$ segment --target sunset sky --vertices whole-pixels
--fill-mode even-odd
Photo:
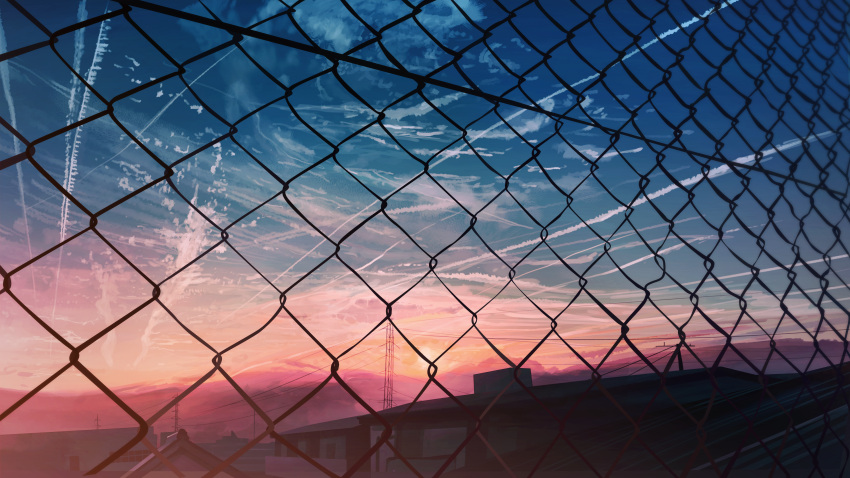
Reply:
[[[413,10],[402,2],[349,1],[361,20],[332,0],[305,1],[285,16],[286,4],[220,1],[154,3],[255,30],[234,47],[230,33],[139,8],[59,35],[56,43],[0,61],[0,118],[32,145],[33,155],[0,168],[0,265],[12,284],[0,294],[0,387],[23,395],[68,363],[70,350],[34,320],[25,307],[74,348],[145,303],[126,321],[84,349],[79,361],[111,388],[189,384],[211,369],[213,355],[226,349],[221,366],[237,379],[255,373],[316,384],[328,375],[331,361],[313,339],[341,358],[342,377],[383,370],[383,321],[390,305],[398,349],[395,369],[401,383],[425,383],[428,363],[415,354],[405,338],[439,367],[438,377],[462,393],[471,391],[471,373],[508,367],[481,335],[514,364],[524,363],[537,375],[598,366],[616,342],[610,363],[639,360],[621,338],[621,322],[628,322],[628,337],[663,369],[681,325],[695,354],[726,341],[715,326],[733,335],[732,344],[788,339],[843,341],[848,325],[848,251],[838,238],[848,236],[847,45],[832,38],[844,27],[839,19],[822,15],[803,2],[752,9],[743,1],[695,1],[637,12],[624,0],[592,13],[556,0],[521,7],[513,19],[492,2],[439,0],[382,33],[381,51],[373,33]],[[24,2],[34,18],[50,32],[122,8],[112,1],[49,2]],[[0,54],[45,41],[49,35],[5,1],[0,4]],[[308,52],[313,48],[352,55],[362,61],[434,79],[426,82]],[[94,389],[88,380],[72,368],[50,390],[76,393]],[[12,158],[27,149],[7,128],[0,128],[0,159]],[[93,231],[87,214],[61,194],[58,184],[98,219]],[[490,102],[485,96],[503,96],[536,111]],[[809,355],[785,352],[800,369],[812,365]],[[303,49],[266,40],[267,34],[308,46]],[[269,323],[260,334],[229,350],[230,346]],[[161,288],[159,300],[150,302],[155,284]],[[135,28],[143,29],[169,59]],[[463,53],[456,63],[448,50]]]

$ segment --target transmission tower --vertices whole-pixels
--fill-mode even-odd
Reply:
[[[383,400],[383,409],[393,408],[394,404],[393,395],[394,359],[394,352],[395,348],[394,339],[394,328],[389,320],[386,325],[385,352],[384,383],[383,389],[384,393]]]

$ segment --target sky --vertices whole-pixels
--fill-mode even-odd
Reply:
[[[806,346],[746,364],[731,350],[727,358],[750,370],[804,369],[844,361],[842,353],[816,352],[816,341],[842,341],[848,326],[848,152],[846,132],[850,63],[840,8],[831,4],[819,13],[813,5],[693,2],[670,7],[615,0],[603,8],[554,1],[497,3],[466,0],[428,2],[417,14],[405,2],[307,0],[290,11],[284,2],[159,2],[177,11],[249,29],[240,38],[200,22],[100,0],[61,2],[26,2],[34,23],[9,3],[0,3],[0,104],[0,154],[4,160],[0,175],[0,265],[9,285],[0,294],[0,387],[26,393],[68,363],[70,348],[85,344],[79,361],[110,388],[192,383],[209,370],[217,353],[233,378],[261,372],[317,384],[328,375],[333,356],[340,358],[342,378],[371,374],[374,391],[384,367],[385,317],[391,317],[397,345],[395,371],[401,381],[425,385],[429,360],[458,394],[471,387],[471,373],[522,364],[540,375],[596,368],[603,374],[639,358],[622,339],[622,332],[663,371],[683,330],[694,367],[707,349],[704,365],[711,365],[729,335],[733,346],[794,339]],[[72,368],[50,390],[72,393],[93,390],[92,382]],[[21,53],[21,48],[49,40],[55,31],[55,43]],[[65,28],[88,19],[96,20],[83,28]]]

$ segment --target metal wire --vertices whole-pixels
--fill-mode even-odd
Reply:
[[[711,457],[703,428],[712,407],[731,407],[741,426],[772,458],[775,472],[788,473],[779,454],[759,439],[759,417],[739,408],[715,376],[721,363],[737,362],[765,380],[768,361],[782,361],[803,377],[816,357],[836,373],[830,388],[805,381],[790,404],[763,384],[764,406],[781,408],[789,424],[782,438],[817,444],[800,451],[810,462],[813,476],[834,476],[819,463],[820,443],[834,435],[847,451],[846,437],[830,414],[847,402],[844,364],[848,353],[848,311],[842,303],[849,288],[836,261],[849,253],[846,242],[850,181],[850,149],[845,136],[848,120],[848,5],[840,1],[711,1],[703,9],[664,2],[599,2],[590,9],[574,2],[567,19],[553,1],[488,2],[496,17],[475,20],[459,1],[398,2],[405,14],[380,22],[359,10],[358,2],[332,1],[363,33],[346,48],[333,48],[306,25],[313,1],[280,2],[275,13],[248,26],[224,18],[212,7],[177,9],[164,2],[116,0],[104,14],[52,31],[26,2],[5,0],[46,39],[0,53],[0,62],[11,62],[38,52],[51,52],[104,108],[35,138],[17,129],[14,118],[0,113],[0,123],[23,147],[0,162],[0,172],[28,164],[89,221],[87,225],[13,268],[0,264],[4,293],[70,353],[69,362],[0,414],[1,422],[69,369],[77,369],[139,425],[137,435],[88,472],[96,475],[144,439],[150,427],[214,374],[223,376],[265,425],[265,430],[207,475],[212,477],[269,436],[329,476],[337,476],[274,429],[333,381],[350,394],[386,431],[344,476],[352,475],[385,445],[417,476],[423,475],[391,440],[392,431],[405,421],[427,386],[440,388],[475,425],[434,476],[444,473],[467,445],[479,438],[512,476],[517,470],[492,447],[484,430],[488,412],[503,394],[480,410],[459,399],[442,383],[437,365],[417,348],[418,336],[444,339],[444,355],[465,338],[482,339],[516,374],[546,342],[563,345],[588,369],[593,382],[570,409],[557,410],[516,379],[559,428],[550,446],[527,458],[530,475],[546,469],[557,445],[566,444],[593,473],[605,477],[618,467],[629,443],[602,467],[569,430],[579,404],[595,390],[606,397],[631,428],[621,431],[672,476],[685,476],[705,455],[718,476],[726,476],[751,444],[743,441],[726,457]],[[426,385],[400,414],[389,419],[374,408],[340,377],[340,362],[369,336],[355,337],[342,353],[332,353],[288,305],[294,289],[330,261],[338,261],[380,301],[387,313],[373,322],[368,334],[385,329],[387,354],[392,355],[395,336],[428,364]],[[150,298],[79,345],[72,344],[23,301],[15,286],[33,264],[91,232],[150,286]],[[151,304],[159,305],[177,325],[211,353],[212,369],[146,420],[80,362],[80,354]],[[206,341],[162,301],[163,287],[223,244],[235,253],[279,295],[280,305],[262,326],[222,349]],[[60,184],[39,160],[38,150],[51,139],[100,120],[112,123],[159,166],[158,176],[112,203],[92,211],[76,197],[71,183]],[[161,281],[153,278],[98,227],[106,214],[156,186],[170,189],[220,236]],[[312,391],[274,417],[257,404],[266,398],[245,392],[222,365],[223,358],[277,321],[292,321],[315,342],[316,350],[331,361],[330,372]],[[620,405],[623,391],[606,389],[602,377],[613,372],[648,370],[658,381],[659,393],[644,406],[647,411],[663,393],[672,370],[684,368],[683,357],[705,372],[712,388],[701,415],[669,396],[699,440],[685,468],[671,468],[651,438],[657,423]],[[176,186],[179,166],[228,139],[276,182],[279,190],[225,225],[218,222]],[[169,81],[179,81],[192,100],[227,128],[227,133],[174,159],[159,152],[117,115],[117,103]],[[233,229],[273,200],[283,201],[334,250],[284,287],[231,240]],[[90,83],[57,49],[69,34],[112,21],[111,28],[131,29],[160,55],[171,72],[121,91]],[[386,297],[339,251],[373,219],[389,222],[428,259],[428,270],[397,298]],[[332,152],[286,177],[262,160],[237,132],[270,108],[283,108]],[[278,92],[246,113],[219,112],[186,74],[228,49],[239,52]],[[376,207],[357,218],[358,223],[341,236],[320,226],[292,191],[301,177],[338,167],[367,193]],[[390,213],[390,201],[417,180],[426,180],[447,196],[467,222],[459,235],[435,251]],[[498,345],[512,338],[489,334],[478,324],[482,309],[508,287],[515,287],[552,326],[547,336],[531,341],[536,345],[520,362],[511,359]],[[372,189],[338,157],[340,150],[376,126],[393,142],[397,159],[418,163],[418,172],[389,193]],[[507,271],[483,307],[465,303],[438,266],[461,241],[475,237]],[[442,283],[470,319],[462,334],[397,327],[394,305],[430,277]],[[295,95],[320,80],[337,81],[373,119],[342,137],[329,137],[294,100]],[[460,136],[423,157],[386,127],[389,112],[409,99],[424,104]],[[534,245],[510,262],[479,223],[487,206],[508,198],[515,201],[539,236]],[[466,151],[500,181],[500,190],[477,211],[442,182],[436,166],[459,158],[457,151]],[[576,293],[557,314],[539,307],[520,277],[535,251],[553,254]],[[576,307],[580,296],[596,306],[621,332],[596,366],[579,351],[583,341],[607,340],[563,334],[557,322]],[[152,17],[174,19],[214,31],[225,39],[186,59],[142,25]],[[250,40],[323,59],[326,67],[287,85],[244,45]],[[510,186],[527,169],[538,171],[564,202],[558,213],[543,221]],[[411,83],[408,93],[378,103],[351,86],[341,70],[354,66]],[[558,219],[574,215],[601,251],[582,269],[559,252]],[[506,173],[479,144],[482,120],[496,117],[498,126],[527,149]],[[424,67],[394,53],[393,29],[403,24],[431,42],[440,60]],[[634,275],[610,250],[626,231],[646,247],[661,276]],[[578,184],[569,189],[554,179],[543,149],[547,141],[583,162]],[[437,5],[456,11],[471,33],[450,42],[429,30],[425,17]],[[616,227],[603,227],[575,197],[581,185],[593,183],[614,206]],[[744,256],[730,246],[727,230],[736,224],[751,226],[743,205],[763,212],[767,225],[741,231],[758,247],[756,257]],[[634,301],[604,297],[593,289],[601,262],[613,262],[612,273],[628,282]],[[629,334],[641,309],[663,316],[676,333],[666,336]],[[664,282],[680,293],[690,310],[685,323],[669,318],[656,288]],[[665,258],[665,244],[679,244],[705,267],[684,277]],[[817,440],[804,440],[793,416],[813,402],[824,422]],[[485,104],[481,111],[463,116],[434,100],[431,87]],[[769,324],[754,319],[747,293],[763,289],[781,309]],[[647,238],[632,213],[639,207],[652,209],[668,232],[660,243]],[[786,333],[811,340],[815,351],[806,366],[776,345]],[[622,168],[631,170],[639,188],[625,194],[601,172],[614,155]],[[604,134],[609,142],[604,151],[587,151],[567,136],[573,127]],[[587,100],[596,93],[610,96],[627,117],[612,121],[594,113]],[[532,140],[514,121],[515,115],[535,113],[548,121],[549,132]],[[528,79],[545,75],[571,102],[536,98]],[[738,261],[750,271],[745,286],[732,288],[718,271],[726,260]],[[683,220],[693,212],[714,242],[709,250],[695,245]],[[735,339],[757,337],[770,345],[768,358],[761,367]],[[720,322],[712,308],[718,297],[740,305],[733,327]],[[504,30],[524,44],[524,61],[506,55],[496,40]],[[814,330],[787,303],[802,299],[821,313]],[[716,341],[721,350],[713,363],[703,362],[693,341]],[[602,371],[612,352],[628,348],[637,359]],[[531,16],[555,38],[544,45],[525,21]],[[844,351],[836,358],[818,346],[825,336],[841,342]],[[783,272],[789,281],[780,287],[763,278],[767,270]],[[562,76],[571,64],[588,76],[572,84]],[[676,167],[697,167],[701,173],[687,180],[676,179]],[[652,161],[638,164],[627,155],[637,144]],[[732,174],[741,186],[735,190],[720,184],[719,176]],[[692,318],[710,325],[709,332],[685,330]],[[647,132],[648,120],[668,132],[666,140]],[[701,200],[709,195],[727,210],[706,210]],[[657,176],[670,183],[663,193],[649,187]],[[474,55],[492,60],[487,67],[467,64]],[[682,192],[683,201],[669,207],[669,191]],[[297,34],[281,33],[274,25],[289,23]],[[637,306],[626,316],[616,307],[627,302]],[[384,389],[384,405],[393,406],[392,391]],[[817,284],[797,279],[807,272]],[[647,350],[666,338],[662,349]],[[385,61],[365,54],[379,51]],[[742,147],[748,157],[733,156]]]

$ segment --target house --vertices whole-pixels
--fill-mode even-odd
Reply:
[[[187,478],[199,478],[222,463],[222,460],[191,441],[186,431],[182,429],[168,437],[165,443],[122,476],[122,478],[173,478],[178,475]],[[217,477],[222,478],[250,478],[246,474],[232,466],[228,466]]]

